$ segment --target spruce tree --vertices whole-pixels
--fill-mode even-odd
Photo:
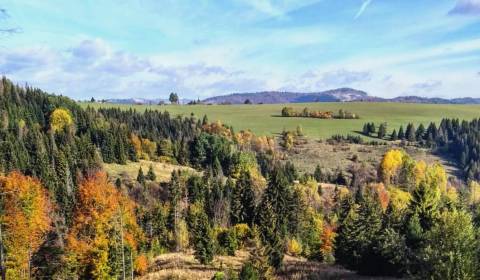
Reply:
[[[392,133],[390,138],[391,138],[392,141],[394,141],[398,140],[398,137],[396,129],[394,129]]]
[[[411,142],[412,142],[416,141],[415,128],[413,124],[411,123],[410,122],[407,126],[406,133],[406,139]]]
[[[247,171],[242,171],[234,189],[233,192],[231,204],[231,218],[232,224],[245,223],[249,224],[250,226],[253,225],[255,214],[255,195],[253,187],[253,182],[250,173]]]
[[[379,139],[383,139],[385,136],[387,132],[386,124],[384,123],[380,124],[380,125],[378,129],[378,133],[377,135]]]
[[[196,228],[194,230],[194,244],[193,242],[195,252],[194,253],[196,259],[202,264],[208,264],[212,262],[214,254],[214,244],[211,227],[209,223],[207,215],[203,211],[198,215]]]
[[[151,181],[155,181],[156,179],[156,175],[153,168],[153,165],[150,165],[149,168],[146,178]]]
[[[415,133],[415,137],[417,141],[419,141],[423,140],[426,132],[425,128],[423,124],[420,124]]]
[[[146,179],[142,169],[142,167],[140,167],[138,173],[137,178],[137,182],[143,185],[144,184],[145,184]]]
[[[405,135],[404,131],[403,126],[400,126],[400,128],[398,134],[398,139],[403,140],[405,139]]]

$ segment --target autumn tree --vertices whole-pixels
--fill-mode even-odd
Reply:
[[[13,279],[25,279],[30,278],[30,274],[32,269],[30,261],[33,255],[39,248],[51,227],[51,220],[50,216],[51,206],[46,192],[44,188],[38,180],[21,174],[22,173],[14,172],[0,178],[1,209],[0,222],[3,246],[6,251],[6,263],[7,277]]]
[[[50,123],[51,129],[55,132],[68,128],[72,126],[74,122],[71,113],[68,109],[62,108],[56,108],[51,114],[50,119]]]
[[[130,271],[125,271],[131,255],[135,256],[137,251],[137,243],[143,236],[136,222],[134,204],[129,198],[122,194],[109,182],[104,172],[98,172],[92,176],[85,179],[80,183],[78,191],[78,199],[74,215],[74,222],[66,238],[67,242],[68,259],[76,274],[87,279],[104,279],[128,273],[134,268],[130,266]]]

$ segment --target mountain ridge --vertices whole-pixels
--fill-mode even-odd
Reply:
[[[202,100],[202,103],[211,104],[244,104],[247,100],[251,103],[258,104],[273,104],[296,103],[331,102],[387,102],[410,103],[437,104],[480,104],[480,98],[468,97],[452,98],[426,97],[410,95],[411,96],[400,96],[392,98],[387,98],[372,96],[364,91],[346,87],[341,88],[315,92],[300,92],[278,91],[266,91],[254,92],[234,93],[210,97]],[[156,99],[136,98],[127,98],[123,99],[107,99],[106,102],[117,104],[151,104],[168,103],[168,99],[154,98]],[[186,104],[192,100],[186,99],[182,99],[180,104]]]

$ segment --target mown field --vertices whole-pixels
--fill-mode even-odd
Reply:
[[[421,123],[427,125],[432,121],[439,122],[443,117],[464,119],[469,120],[480,117],[480,105],[455,105],[384,103],[313,103],[279,104],[249,105],[129,105],[90,103],[80,103],[85,107],[89,106],[100,107],[118,107],[125,109],[132,107],[137,110],[142,111],[148,108],[171,112],[171,114],[189,116],[192,112],[197,118],[207,115],[210,121],[219,120],[223,123],[234,126],[235,131],[249,129],[259,135],[270,135],[280,133],[283,129],[290,130],[295,130],[297,125],[301,125],[305,135],[311,138],[317,138],[325,139],[335,134],[352,134],[361,130],[365,122],[374,122],[378,124],[382,122],[387,122],[389,131],[411,122],[417,125]],[[360,115],[360,119],[352,120],[333,119],[293,118],[280,117],[281,109],[286,106],[292,107],[296,110],[301,110],[306,107],[312,110],[337,112],[341,109]]]

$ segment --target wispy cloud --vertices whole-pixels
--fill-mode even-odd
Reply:
[[[455,7],[448,13],[452,15],[454,14],[469,15],[480,15],[480,0],[457,0]]]
[[[355,19],[358,19],[365,11],[370,4],[371,4],[372,0],[364,0],[364,1],[361,6],[359,10],[355,16]]]

